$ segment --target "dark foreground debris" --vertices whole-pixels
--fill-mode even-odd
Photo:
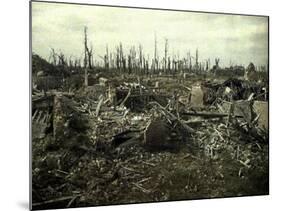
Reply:
[[[32,183],[32,191],[33,209],[61,208],[70,207],[159,201],[204,198],[268,194],[268,102],[261,84],[251,84],[242,80],[228,80],[222,83],[204,82],[202,86],[186,83],[176,87],[177,79],[153,78],[157,83],[156,88],[153,81],[134,82],[134,79],[115,77],[113,83],[103,78],[99,80],[99,84],[73,91],[53,91],[41,92],[34,89],[33,98]]]

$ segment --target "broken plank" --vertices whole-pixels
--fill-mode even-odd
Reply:
[[[100,99],[96,108],[96,116],[98,116],[102,105],[103,103],[103,96],[102,95],[98,98]]]
[[[131,94],[131,89],[129,90],[127,95],[121,103],[120,106],[124,106],[125,103]]]
[[[32,207],[36,207],[49,204],[60,202],[68,200],[71,200],[75,197],[77,197],[81,195],[77,195],[75,196],[67,196],[59,198],[46,201],[35,203],[32,204]]]

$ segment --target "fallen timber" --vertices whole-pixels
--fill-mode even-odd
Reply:
[[[54,96],[59,95],[67,96],[70,97],[74,96],[74,93],[68,92],[50,91],[46,91],[48,92],[37,92],[37,93],[32,95],[32,109],[43,108],[49,107],[53,107]]]
[[[194,116],[198,117],[211,118],[220,118],[227,117],[230,115],[226,113],[218,113],[202,112],[197,112],[189,111],[185,111],[180,113],[183,116]],[[233,115],[233,117],[239,118],[243,118],[243,116],[241,115]]]
[[[151,102],[148,104],[155,105],[162,111],[163,111],[165,116],[171,121],[176,121],[186,130],[190,133],[194,133],[195,131],[194,129],[190,127],[186,124],[179,118],[177,117],[165,108],[158,103],[156,102]]]

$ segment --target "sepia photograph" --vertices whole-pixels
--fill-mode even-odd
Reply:
[[[30,1],[30,29],[31,47],[30,51],[31,139],[31,204],[32,210],[84,207],[218,198],[269,195],[269,16],[250,14],[217,13],[201,11],[190,11],[166,9],[156,8],[144,8],[88,4]]]

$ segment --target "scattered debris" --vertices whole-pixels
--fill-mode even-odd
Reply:
[[[177,78],[167,77],[160,75],[153,78],[148,76],[136,77],[125,74],[121,77],[117,76],[107,79],[97,74],[95,83],[87,86],[82,85],[76,89],[44,90],[33,88],[32,97],[32,159],[33,209],[56,208],[155,201],[233,196],[268,193],[268,88],[266,84],[233,78],[222,81],[203,81],[192,75],[185,74],[186,79],[179,86]],[[37,77],[43,77],[44,73],[38,72]],[[220,71],[218,64],[215,71]]]

